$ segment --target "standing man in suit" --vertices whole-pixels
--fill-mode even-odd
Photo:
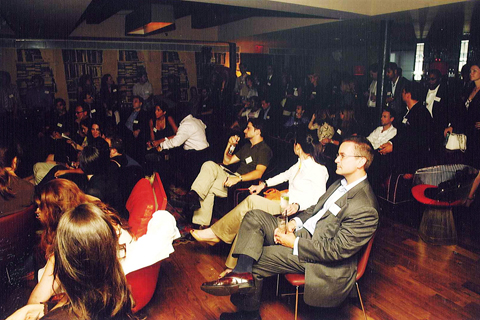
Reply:
[[[388,62],[385,68],[387,77],[389,81],[387,84],[387,96],[386,100],[387,106],[395,111],[397,118],[394,123],[395,127],[399,127],[397,126],[407,111],[406,106],[402,98],[402,91],[407,81],[407,79],[401,76],[401,70],[396,63]]]
[[[263,278],[277,274],[294,273],[304,273],[306,281],[304,299],[307,304],[319,307],[328,307],[339,306],[354,287],[356,277],[357,253],[370,239],[378,226],[378,204],[368,181],[366,171],[373,160],[373,150],[371,144],[363,137],[356,136],[344,140],[339,149],[339,153],[335,161],[337,165],[336,173],[345,177],[333,184],[319,200],[317,204],[302,211],[287,224],[286,231],[277,228],[277,218],[261,210],[254,210],[247,213],[242,223],[238,236],[238,241],[234,253],[238,258],[237,265],[233,271],[222,278],[202,284],[202,290],[214,295],[232,295],[231,300],[240,310],[235,313],[225,313],[221,315],[220,320],[237,319],[261,319],[259,312]]]
[[[433,69],[428,71],[428,90],[425,97],[426,107],[430,114],[433,120],[433,140],[432,147],[437,161],[441,162],[444,157],[444,130],[451,124],[452,120],[450,116],[449,107],[448,91],[447,88],[446,83],[441,82],[442,78],[441,72],[437,69]]]

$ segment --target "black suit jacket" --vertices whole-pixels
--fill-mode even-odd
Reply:
[[[449,97],[446,84],[441,83],[438,89],[436,96],[434,100],[432,109],[433,127],[433,141],[435,149],[439,150],[443,150],[444,135],[444,131],[452,121],[453,113],[450,107],[449,101]],[[428,90],[425,97],[426,100]]]
[[[395,92],[393,96],[394,100],[389,103],[389,107],[393,109],[396,113],[396,117],[394,123],[395,128],[400,123],[403,117],[407,113],[406,105],[402,98],[402,92],[405,85],[408,80],[401,76],[398,80],[395,90]],[[387,94],[392,92],[392,85],[391,81],[388,81],[387,90]]]

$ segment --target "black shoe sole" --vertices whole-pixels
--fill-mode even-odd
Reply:
[[[256,288],[252,285],[244,283],[244,284],[235,285],[229,286],[206,286],[202,285],[201,290],[207,293],[217,296],[227,296],[232,295],[237,293],[244,294],[254,293],[253,292]]]

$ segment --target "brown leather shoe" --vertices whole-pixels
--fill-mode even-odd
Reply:
[[[201,287],[202,290],[210,294],[218,296],[226,296],[238,293],[246,294],[252,292],[255,288],[252,274],[248,272],[244,273],[238,273],[232,272],[221,278],[215,281],[207,282],[203,283]]]

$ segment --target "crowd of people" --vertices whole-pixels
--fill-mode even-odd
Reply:
[[[384,106],[377,99],[378,63],[370,66],[371,83],[363,93],[354,77],[347,75],[336,76],[323,88],[319,74],[311,73],[301,85],[285,72],[280,77],[267,65],[265,76],[249,74],[246,64],[240,64],[241,75],[232,81],[220,74],[212,76],[212,84],[201,89],[191,88],[189,101],[180,101],[173,88],[165,95],[155,97],[146,73],[140,74],[129,105],[121,104],[119,90],[110,74],[103,75],[99,93],[90,76],[84,75],[79,83],[77,103],[67,110],[65,100],[44,90],[41,77],[35,76],[25,101],[20,100],[7,72],[3,72],[0,85],[2,141],[0,147],[0,215],[9,214],[36,203],[38,217],[44,227],[42,243],[47,263],[27,306],[13,314],[11,319],[23,319],[28,314],[45,315],[44,319],[59,319],[72,314],[78,319],[99,318],[119,319],[132,318],[132,301],[125,282],[125,271],[133,254],[118,258],[118,251],[139,241],[129,234],[125,204],[132,188],[140,177],[158,172],[163,183],[183,204],[184,219],[193,224],[191,238],[213,245],[222,241],[233,245],[218,281],[205,283],[201,289],[215,295],[232,295],[232,302],[240,308],[236,315],[222,315],[222,319],[259,319],[262,279],[277,273],[306,273],[305,301],[310,305],[331,307],[340,304],[354,285],[356,254],[375,232],[378,222],[378,208],[375,197],[388,175],[399,174],[410,180],[417,169],[445,163],[465,163],[478,168],[480,157],[480,63],[472,62],[462,69],[462,79],[445,79],[437,69],[428,70],[425,82],[408,81],[394,62],[386,65],[386,97]],[[212,225],[215,198],[228,198],[229,191],[239,186],[249,187],[250,195]],[[274,139],[292,145],[297,162],[281,163],[277,172],[267,170],[273,161],[283,159],[270,144]],[[258,196],[264,190],[288,181],[289,202],[286,206]],[[446,150],[448,140],[460,135],[467,138],[463,150]],[[60,291],[66,294],[51,313],[42,305]],[[278,230],[278,215],[291,218],[283,233]],[[92,263],[78,265],[79,254]],[[128,251],[142,252],[139,245]],[[84,251],[73,250],[73,246],[83,246]],[[328,287],[328,292],[316,290]]]

